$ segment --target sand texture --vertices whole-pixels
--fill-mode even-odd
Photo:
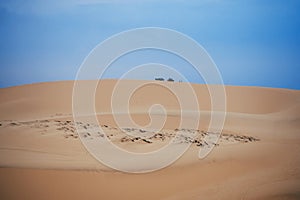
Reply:
[[[151,121],[161,121],[162,114],[154,111],[154,115],[148,116],[149,109],[154,103],[163,105],[167,114],[165,123],[162,130],[154,132],[128,125],[125,129],[131,135],[126,135],[118,126],[112,114],[111,97],[117,80],[102,80],[95,94],[95,111],[100,126],[105,132],[93,132],[99,125],[83,121],[74,122],[72,114],[72,101],[73,81],[42,83],[0,89],[0,199],[164,199],[243,199],[247,200],[262,199],[300,199],[300,91],[294,90],[251,87],[226,86],[227,110],[225,124],[218,143],[210,142],[204,139],[220,134],[208,130],[211,117],[211,105],[209,93],[205,85],[192,84],[199,104],[198,109],[190,112],[191,120],[195,111],[201,114],[200,123],[196,128],[180,127],[180,103],[174,94],[160,85],[147,81],[122,80],[123,93],[127,89],[139,84],[145,84],[134,92],[129,101],[129,105],[131,116],[135,123],[143,127]],[[187,152],[177,161],[164,169],[149,173],[132,174],[116,171],[97,161],[84,147],[80,139],[87,141],[101,141],[107,138],[116,145],[128,151],[139,153],[154,151],[172,142],[179,146],[185,144],[191,145]],[[165,82],[160,84],[173,88],[184,94],[188,85],[184,83],[173,83]],[[199,149],[213,147],[213,151],[203,159],[198,158]],[[124,110],[119,106],[114,112],[121,120],[124,115]],[[145,163],[138,170],[143,170],[160,163]],[[122,99],[118,99],[117,105],[122,105]],[[188,134],[195,134],[192,139]],[[150,134],[147,138],[140,136]]]

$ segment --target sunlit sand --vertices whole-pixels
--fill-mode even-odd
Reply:
[[[43,83],[0,89],[0,167],[0,188],[3,199],[54,199],[58,197],[68,199],[234,199],[300,199],[300,189],[300,92],[296,90],[230,86],[226,86],[227,104],[227,112],[225,124],[218,142],[213,144],[202,139],[206,136],[209,137],[219,133],[208,131],[210,119],[210,97],[205,85],[193,84],[199,102],[200,124],[195,130],[188,127],[179,128],[180,116],[180,108],[175,96],[163,89],[151,84],[136,91],[130,100],[130,109],[133,121],[142,126],[149,123],[150,118],[147,112],[150,106],[155,103],[162,104],[167,111],[168,115],[163,129],[146,138],[139,135],[149,133],[142,128],[126,127],[126,131],[132,134],[127,136],[117,125],[111,113],[110,99],[116,80],[102,80],[102,87],[96,91],[96,112],[99,124],[106,134],[99,132],[93,135],[91,131],[99,125],[82,122],[77,122],[80,130],[76,130],[72,114],[72,81]],[[177,161],[164,169],[149,173],[131,174],[116,171],[100,163],[86,150],[80,139],[89,140],[104,140],[105,136],[121,148],[139,153],[157,150],[172,142],[177,145],[190,144],[189,150]],[[213,151],[203,159],[198,158],[199,149],[214,146]],[[123,80],[121,84],[130,86],[148,82],[142,81]],[[187,83],[166,83],[178,88],[185,88]],[[194,133],[196,138],[189,138],[188,133]],[[175,135],[180,132],[178,137],[174,139]],[[158,114],[151,117],[160,117]]]

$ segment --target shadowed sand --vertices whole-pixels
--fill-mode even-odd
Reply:
[[[200,124],[196,129],[180,128],[179,103],[175,96],[165,88],[146,81],[121,81],[124,88],[143,83],[147,85],[140,88],[132,95],[129,104],[133,119],[141,126],[150,123],[150,116],[146,114],[152,104],[163,104],[168,114],[163,130],[147,138],[140,137],[141,134],[147,134],[145,130],[132,127],[125,127],[131,136],[126,135],[120,130],[111,114],[110,99],[116,80],[103,80],[96,91],[96,110],[100,125],[113,143],[127,150],[135,152],[144,152],[155,150],[169,143],[178,131],[184,133],[193,132],[197,136],[192,139],[184,134],[175,141],[179,145],[183,143],[190,143],[191,147],[181,158],[169,167],[155,172],[143,174],[128,174],[114,171],[95,160],[86,150],[79,139],[79,135],[86,140],[102,140],[105,136],[100,132],[92,135],[90,131],[97,125],[78,121],[81,132],[77,133],[72,116],[72,93],[73,81],[61,82],[43,83],[0,89],[0,167],[0,199],[142,199],[299,199],[300,191],[300,92],[295,90],[226,86],[227,104],[227,115],[224,128],[218,143],[209,143],[202,138],[216,133],[207,131],[210,120],[210,100],[207,88],[203,85],[192,84],[198,99],[201,116]],[[198,150],[211,145],[215,147],[211,154],[203,160],[198,160]],[[184,92],[187,87],[187,83],[162,83]],[[159,118],[160,114],[155,114],[151,119]]]

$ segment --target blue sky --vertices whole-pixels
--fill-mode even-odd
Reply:
[[[84,59],[97,44],[114,34],[133,28],[148,27],[162,27],[176,30],[185,34],[194,39],[206,49],[220,70],[225,84],[232,85],[248,85],[285,88],[300,89],[300,1],[278,1],[254,0],[250,1],[218,0],[189,1],[179,0],[86,0],[53,1],[47,0],[42,1],[34,0],[2,0],[0,4],[0,87],[4,87],[39,82],[75,79],[76,73]],[[113,71],[106,76],[114,78],[120,76],[116,73],[120,67],[154,61],[163,62],[162,54],[153,52],[145,52],[115,64]],[[188,81],[202,83],[201,77],[195,76],[191,68],[179,61],[175,65],[174,58],[167,55],[163,58],[167,64],[171,59],[177,71],[184,72]]]

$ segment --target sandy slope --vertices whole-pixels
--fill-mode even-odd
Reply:
[[[201,119],[197,134],[200,138],[192,143],[191,147],[182,158],[170,167],[152,173],[142,174],[127,174],[113,171],[96,161],[85,149],[79,139],[72,120],[72,93],[73,81],[65,82],[43,83],[0,89],[0,167],[0,193],[1,199],[111,199],[271,199],[300,199],[300,92],[295,90],[226,86],[227,104],[227,115],[222,137],[218,145],[209,156],[202,160],[197,158],[199,148],[206,145],[202,139],[200,134],[208,134],[206,130],[210,120],[210,100],[207,88],[203,85],[192,85],[196,92],[201,113]],[[175,96],[165,88],[145,81],[122,81],[122,87],[129,88],[141,83],[146,85],[137,90],[132,96],[129,102],[132,117],[138,125],[146,125],[150,119],[146,113],[153,103],[163,104],[168,114],[167,120],[162,133],[144,142],[140,137],[134,140],[121,134],[111,114],[110,99],[116,80],[105,80],[100,83],[96,93],[96,110],[100,123],[112,141],[123,148],[133,151],[142,152],[159,148],[165,145],[175,133],[179,125],[179,103]],[[163,83],[183,93],[186,91],[187,84],[181,83]],[[160,115],[153,115],[153,119],[160,120]],[[83,129],[90,130],[86,124],[81,124]],[[132,129],[133,133],[139,133],[140,129]],[[86,134],[81,137],[96,139]],[[122,105],[122,98],[118,104]]]

